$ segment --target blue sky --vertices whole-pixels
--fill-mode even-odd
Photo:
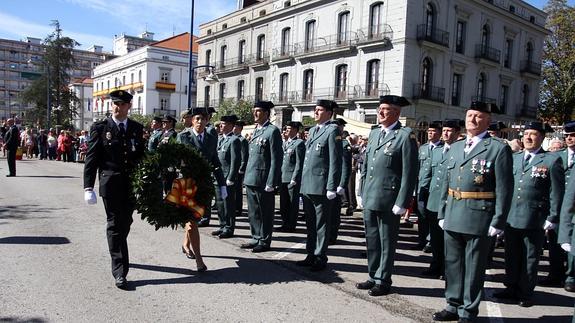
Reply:
[[[28,36],[32,37],[43,38],[53,31],[50,22],[55,19],[59,20],[65,36],[72,37],[82,44],[79,48],[87,48],[94,44],[101,45],[107,50],[111,50],[114,35],[119,35],[123,33],[130,35],[139,35],[142,31],[147,30],[155,33],[154,39],[159,40],[177,34],[188,31],[190,26],[190,18],[191,0],[12,0],[0,0],[0,38],[13,39],[24,39]],[[195,6],[194,23],[196,32],[199,24],[235,11],[237,0],[195,0]],[[527,2],[539,8],[543,7],[547,0],[528,0]],[[575,4],[575,0],[568,0],[571,5]]]

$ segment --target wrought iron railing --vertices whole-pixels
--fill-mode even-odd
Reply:
[[[532,62],[534,61],[528,60],[523,60],[525,61],[521,61],[521,67],[520,71],[523,73],[528,72],[526,73],[531,73],[537,75],[541,75],[541,64],[537,63]]]
[[[477,44],[476,46],[475,57],[477,58],[481,58],[492,61],[498,63],[500,62],[501,51],[483,44]]]
[[[425,24],[422,24],[417,26],[417,41],[427,41],[441,45],[449,48],[449,32],[444,31],[436,28],[432,28]]]
[[[358,39],[358,44],[362,44],[371,42],[376,41],[386,40],[390,42],[393,40],[393,31],[390,25],[386,24],[379,24],[381,25],[376,25],[361,29],[357,31]]]
[[[413,85],[413,93],[412,97],[415,99],[423,99],[440,102],[444,102],[445,96],[445,88],[438,87],[417,83]]]
[[[322,52],[330,51],[344,48],[348,48],[352,46],[357,43],[358,38],[356,32],[349,32],[345,33],[341,33],[322,37],[319,37],[302,42],[294,44],[294,55],[303,55]]]

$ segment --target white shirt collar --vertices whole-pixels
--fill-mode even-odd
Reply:
[[[527,158],[527,154],[528,155],[532,156],[530,158],[536,157],[534,156],[538,153],[541,148],[540,146],[540,148],[533,152],[529,152],[528,150],[525,150],[524,157],[525,160]]]
[[[115,122],[118,127],[120,123],[123,123],[125,128],[127,128],[127,118],[122,121],[119,120],[112,116],[113,121]]]
[[[397,121],[395,122],[388,127],[386,127],[382,125],[381,126],[382,131],[385,131],[386,134],[390,132],[395,127],[399,121]]]
[[[199,138],[201,134],[201,136],[204,136],[206,132],[204,129],[204,132],[200,133],[197,133],[195,129],[193,127],[191,128],[190,128],[192,132],[195,136]]]

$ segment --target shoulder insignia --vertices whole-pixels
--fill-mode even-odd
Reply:
[[[375,129],[380,127],[380,126],[376,124],[377,125],[373,125],[372,124],[371,129]]]

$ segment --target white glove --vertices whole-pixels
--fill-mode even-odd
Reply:
[[[230,181],[231,180],[226,180],[226,184],[227,186],[231,186],[234,185],[234,182]]]
[[[327,191],[326,196],[329,199],[327,200],[332,200],[336,197],[337,193],[333,191]]]
[[[396,205],[394,205],[392,209],[392,213],[394,213],[396,215],[404,215],[406,211],[406,209],[398,206]]]
[[[85,202],[89,205],[93,205],[97,203],[97,198],[95,193],[93,190],[89,190],[84,192],[84,198]]]
[[[421,212],[423,212],[425,209],[424,203],[425,204],[423,201],[419,201],[417,202],[418,208],[418,210]]]
[[[239,174],[243,174],[246,172],[239,170],[241,171],[238,171]]]
[[[222,200],[225,200],[226,199],[228,195],[227,188],[226,186],[220,186],[220,196]]]
[[[493,237],[497,235],[502,233],[504,231],[499,229],[498,229],[492,226],[490,226],[488,232],[488,236]]]
[[[336,190],[336,193],[341,196],[345,195],[345,189],[343,187],[339,187],[339,185]]]
[[[567,243],[563,243],[562,245],[561,243],[561,248],[567,252],[570,252],[571,250],[571,244]]]
[[[438,222],[439,227],[443,230],[444,226],[444,219],[440,219]]]
[[[544,230],[554,230],[557,226],[557,224],[550,222],[547,220],[546,220],[543,227]]]
[[[263,189],[267,192],[273,192],[274,190],[274,188],[270,186],[265,185],[267,186]]]
[[[291,188],[297,185],[297,182],[292,180],[288,185],[288,188]]]

